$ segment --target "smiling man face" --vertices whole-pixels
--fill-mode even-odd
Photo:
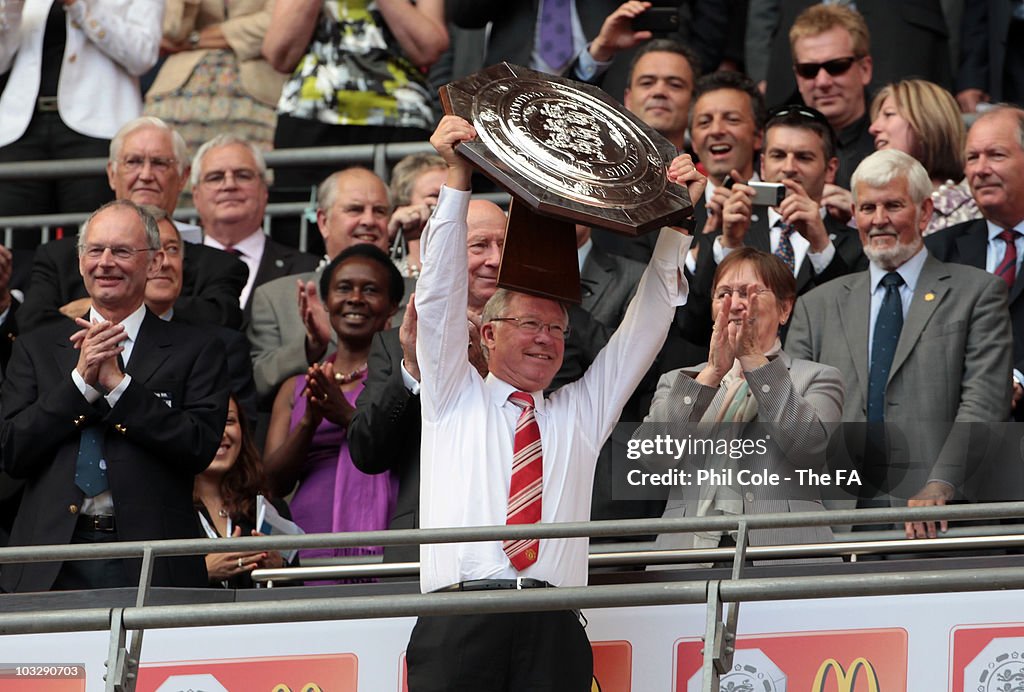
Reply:
[[[648,125],[655,129],[681,150],[685,142],[685,135],[695,79],[693,69],[685,56],[669,51],[652,50],[637,59],[624,95],[624,105]]]
[[[322,185],[321,207],[318,211],[317,221],[329,257],[333,258],[349,247],[359,243],[368,243],[376,246],[385,252],[389,250],[387,226],[390,209],[387,187],[377,175],[367,169],[353,168],[334,174]]]

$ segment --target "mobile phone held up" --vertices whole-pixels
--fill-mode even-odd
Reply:
[[[678,7],[652,7],[633,19],[631,23],[633,31],[649,31],[655,34],[667,34],[677,32],[679,28],[679,12]]]
[[[754,189],[755,194],[751,203],[755,206],[777,206],[785,197],[787,193],[785,186],[780,183],[772,183],[756,181],[750,181],[745,184]],[[723,180],[722,186],[730,190],[736,182],[732,177],[727,175]]]

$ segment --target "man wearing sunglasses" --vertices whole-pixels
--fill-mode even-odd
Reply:
[[[848,190],[850,177],[861,160],[874,151],[874,141],[868,130],[870,124],[866,106],[866,89],[872,78],[872,60],[867,26],[860,14],[846,7],[835,5],[816,5],[801,13],[790,31],[793,65],[797,86],[804,103],[823,113],[837,134],[839,165],[835,183]]]

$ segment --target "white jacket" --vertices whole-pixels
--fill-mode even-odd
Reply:
[[[58,86],[58,109],[63,122],[79,133],[97,138],[110,139],[124,123],[140,115],[142,103],[137,79],[157,62],[164,0],[77,0],[66,8],[67,36]],[[8,82],[0,99],[0,147],[16,141],[24,134],[34,113],[40,82],[43,37],[47,16],[54,0],[26,0],[20,21],[0,34],[0,74],[11,70]]]

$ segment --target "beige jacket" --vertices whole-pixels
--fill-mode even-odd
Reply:
[[[227,41],[238,58],[241,86],[249,95],[270,106],[276,106],[284,83],[288,75],[277,72],[260,54],[263,38],[269,24],[274,0],[236,0],[228,4],[228,15],[225,19],[225,3],[221,0],[167,0],[163,24],[163,36],[176,41],[185,40],[191,32],[213,24],[220,24]],[[158,96],[179,88],[187,81],[195,67],[207,51],[200,49],[176,53],[167,58],[147,95]]]

